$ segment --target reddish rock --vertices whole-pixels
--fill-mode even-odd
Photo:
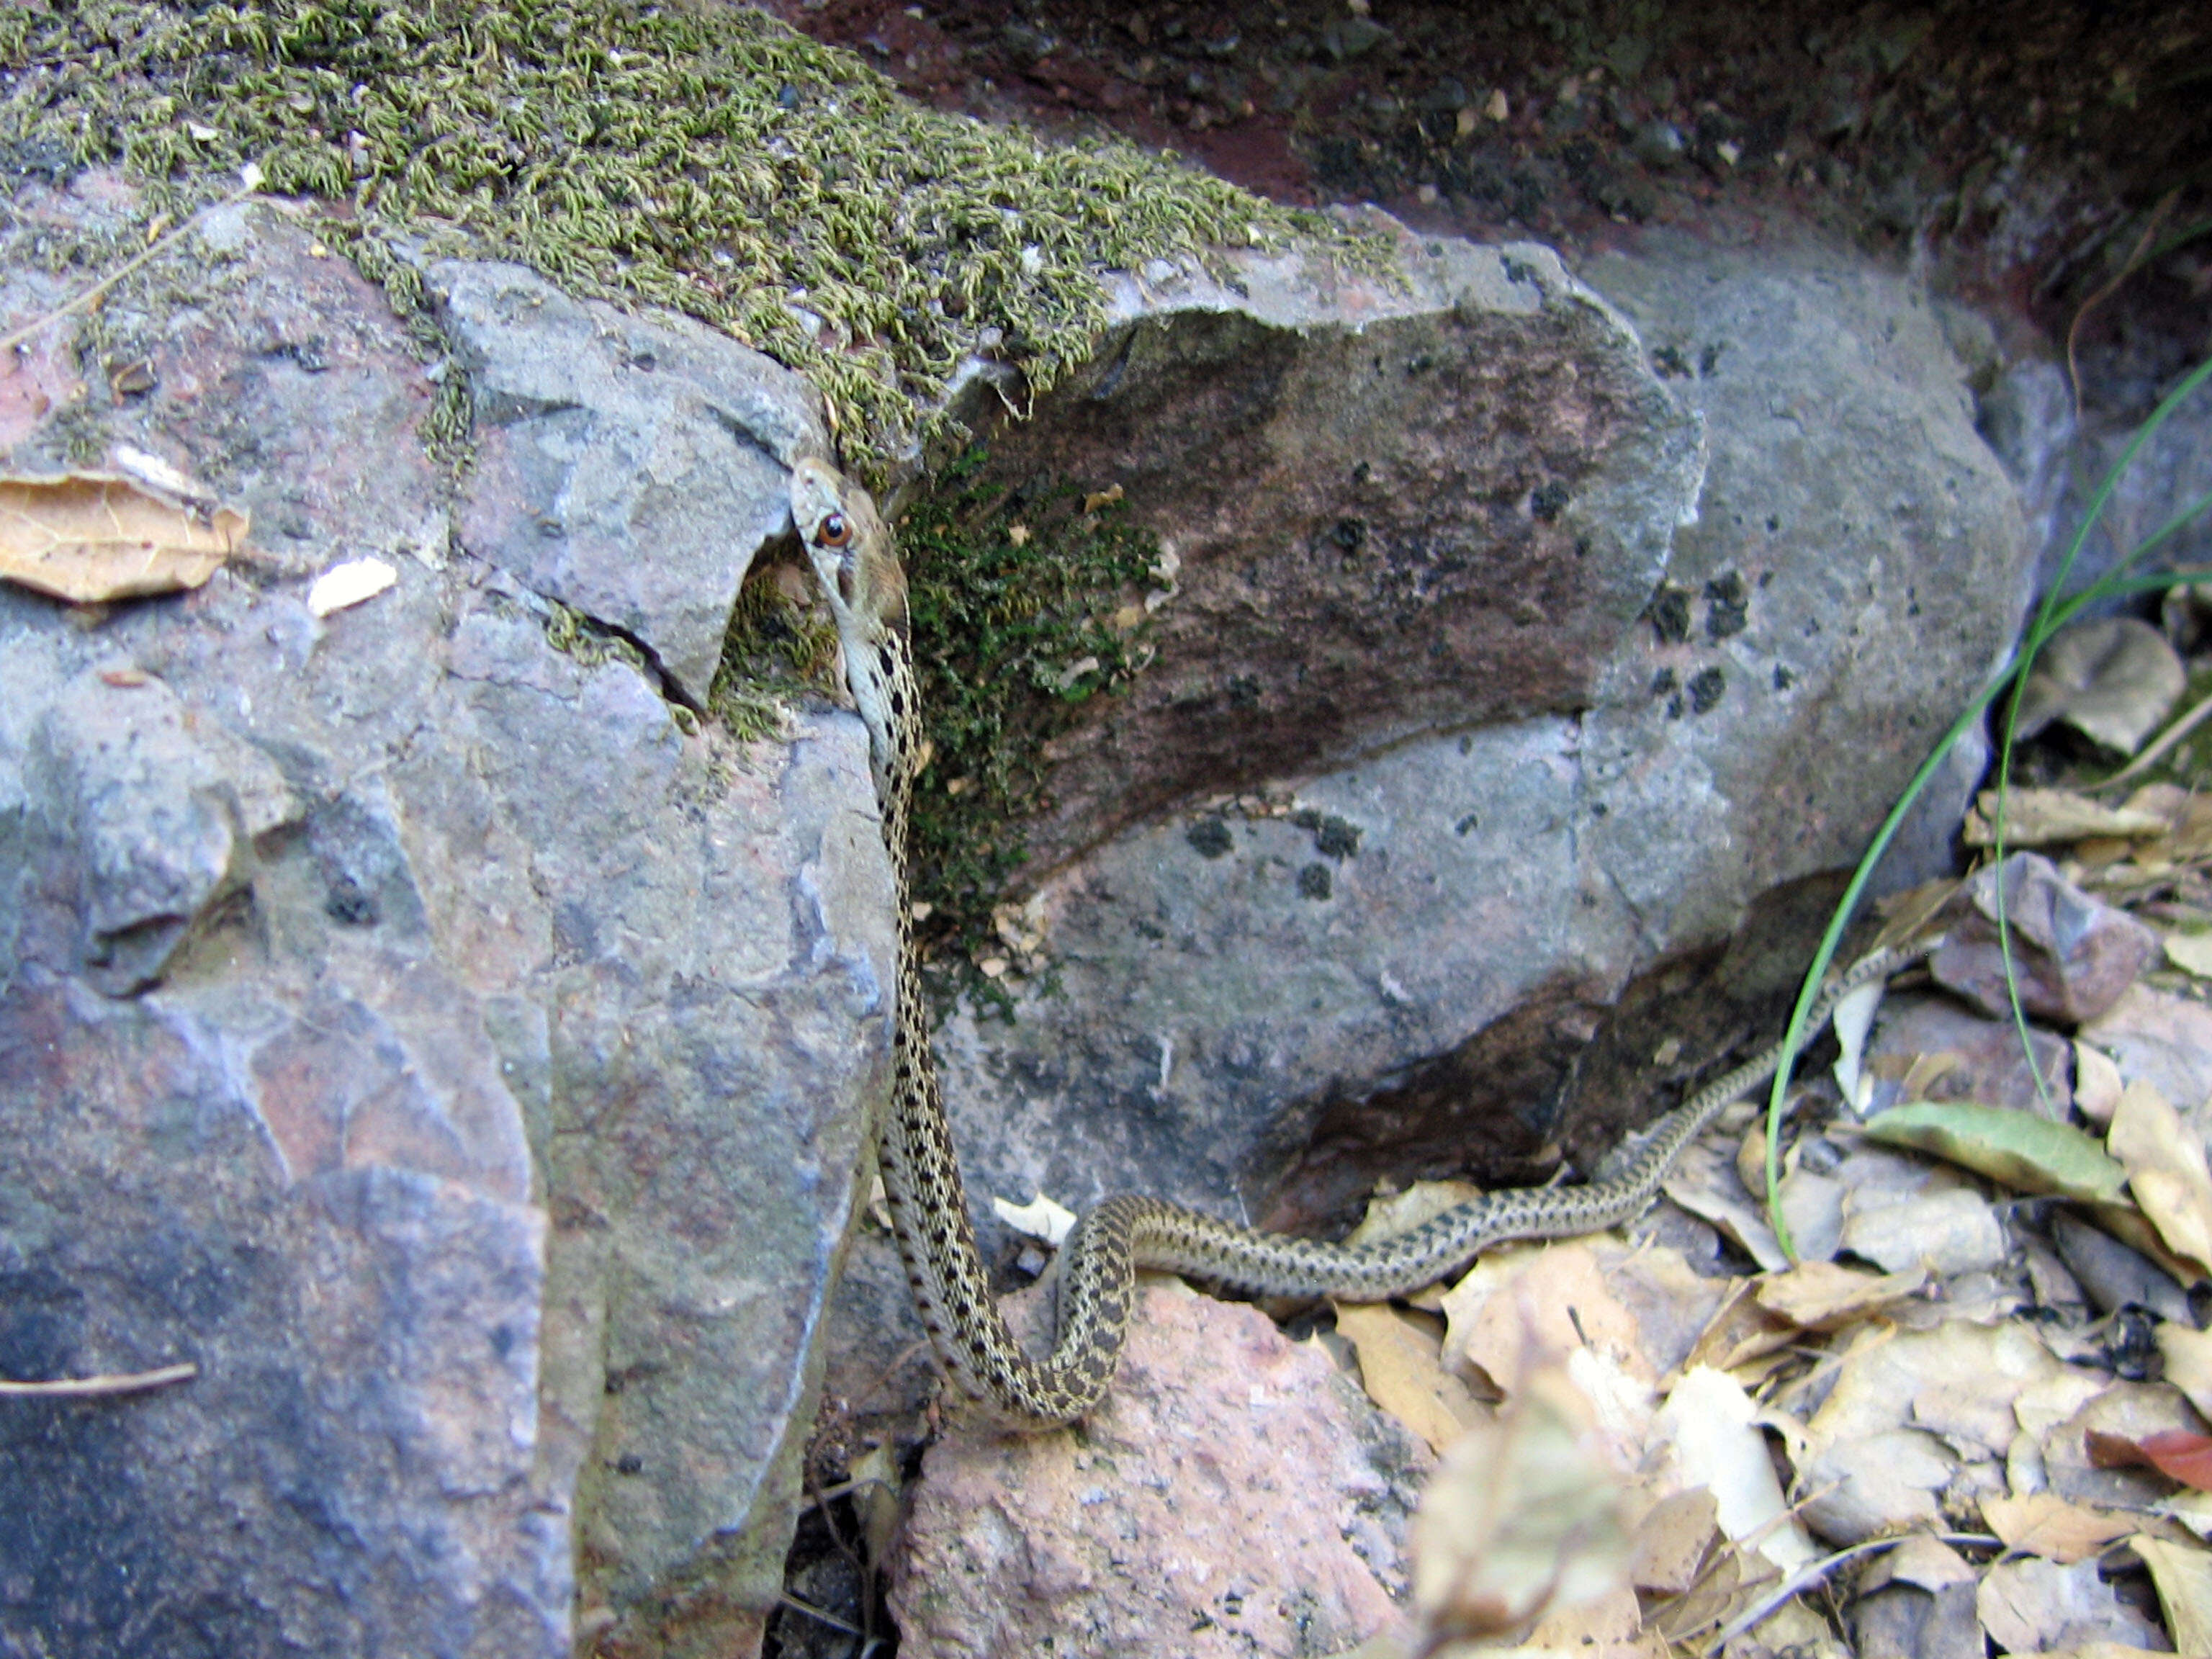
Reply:
[[[1026,1437],[959,1425],[929,1451],[892,1568],[891,1606],[912,1659],[979,1659],[1052,1651],[1223,1659],[1338,1653],[1382,1632],[1406,1632],[1403,1527],[1431,1457],[1405,1430],[1376,1412],[1317,1342],[1291,1343],[1258,1310],[1201,1297],[1173,1280],[1146,1285],[1115,1385],[1103,1405],[1079,1428]]]
[[[2063,878],[2047,858],[2025,851],[2010,856],[2002,866],[2004,919],[2013,935],[2014,975],[2022,1005],[2032,1017],[2072,1024],[2095,1019],[2112,1007],[2160,953],[2157,935],[2133,917],[2082,892]],[[1968,883],[1963,895],[1969,906],[1948,927],[1945,944],[1929,964],[1934,978],[1992,1013],[2010,1019],[2009,997],[1996,920],[1999,907],[1996,869],[1984,869]]]

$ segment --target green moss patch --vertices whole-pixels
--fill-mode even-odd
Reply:
[[[836,634],[825,605],[812,602],[811,574],[793,580],[794,567],[757,567],[742,588],[725,636],[721,659],[708,698],[708,710],[740,739],[760,740],[781,734],[787,707],[830,690],[837,649]]]
[[[915,899],[932,908],[921,931],[933,957],[975,991],[995,988],[970,970],[1007,951],[993,915],[1009,876],[1024,856],[1024,823],[1048,807],[1043,750],[1093,698],[1123,689],[1150,659],[1146,595],[1163,584],[1158,537],[1133,520],[1118,491],[1064,477],[1038,477],[1013,486],[981,483],[983,452],[974,447],[939,472],[929,494],[902,514],[896,530],[912,582],[911,614],[922,705],[933,754],[918,781],[910,830]]]
[[[377,0],[283,0],[177,8],[130,0],[32,0],[0,11],[0,160],[19,175],[115,162],[149,188],[148,213],[181,211],[229,188],[244,163],[258,162],[272,191],[319,196],[343,207],[330,232],[406,310],[420,301],[419,278],[389,251],[398,234],[428,249],[519,259],[576,294],[663,305],[716,324],[811,377],[828,392],[848,454],[872,477],[911,444],[963,355],[978,349],[1018,365],[1040,391],[1085,356],[1103,312],[1097,270],[1304,236],[1369,265],[1382,256],[1325,217],[1295,213],[1125,145],[1056,147],[914,105],[856,58],[733,4],[623,4],[620,0],[441,0],[407,8]]]

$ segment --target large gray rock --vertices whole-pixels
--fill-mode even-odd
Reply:
[[[1409,378],[1389,327],[1357,307],[1277,325],[1259,289],[1249,311],[1194,319],[1172,308],[1139,325],[1124,380],[1039,410],[1077,434],[1012,434],[998,452],[1103,465],[1087,434],[1126,434],[1125,481],[1137,516],[1155,515],[1154,483],[1178,505],[1158,526],[1184,550],[1182,586],[1202,633],[1285,671],[1242,715],[1221,699],[1182,716],[1205,743],[1176,737],[1173,696],[1138,690],[1059,753],[1061,800],[1179,801],[1045,876],[1024,913],[1053,970],[1005,1021],[956,1014],[939,1039],[953,1119],[978,1188],[1023,1200],[1038,1188],[1075,1206],[1115,1190],[1150,1190],[1271,1224],[1340,1216],[1376,1179],[1480,1164],[1507,1176],[1562,1136],[1586,1153],[1637,1112],[1636,1097],[1770,1031],[1845,870],[1933,743],[2002,654],[2024,600],[2031,557],[2011,486],[1974,431],[1971,402],[1927,302],[1910,283],[1838,252],[1738,256],[1675,243],[1591,269],[1643,333],[1534,256],[1445,251],[1440,267],[1523,274],[1464,290],[1417,329],[1459,341],[1441,368]],[[1248,408],[1231,388],[1292,384],[1305,351],[1332,352],[1356,422],[1319,381],[1246,427],[1152,434],[1110,412],[1140,362],[1224,388],[1200,412]],[[1306,571],[1333,587],[1343,560],[1310,533],[1333,513],[1364,512],[1378,468],[1394,520],[1370,520],[1366,594],[1317,639],[1313,611],[1276,600]],[[1948,837],[1979,751],[1948,769],[1892,860],[1893,882],[1948,868]],[[1416,582],[1423,518],[1504,539],[1473,594],[1438,568]],[[1362,628],[1379,641],[1366,678],[1332,669],[1328,714],[1307,720],[1291,664],[1326,664]],[[1486,472],[1572,483],[1555,521]],[[1157,678],[1198,653],[1171,623]],[[1042,828],[1048,850],[1069,849],[1066,808]],[[1282,489],[1304,515],[1293,531],[1272,516]],[[1702,417],[1709,468],[1692,465],[1693,419]],[[1194,478],[1166,478],[1172,455],[1190,454]],[[1382,450],[1390,414],[1415,435]],[[1552,449],[1516,437],[1524,422],[1551,434]]]
[[[119,406],[91,393],[99,435],[166,457],[255,513],[252,547],[193,595],[84,611],[0,586],[0,1376],[47,1379],[194,1361],[198,1377],[160,1393],[91,1402],[0,1401],[0,1647],[11,1652],[502,1656],[750,1650],[780,1584],[818,1369],[817,1335],[853,1212],[866,1105],[882,1094],[891,978],[890,892],[857,721],[801,717],[783,742],[744,747],[679,724],[659,684],[617,654],[563,655],[547,642],[544,597],[470,546],[510,547],[532,530],[507,471],[467,479],[459,507],[417,435],[434,388],[380,296],[264,206],[218,215],[206,236],[111,297],[102,327],[153,364],[156,389]],[[717,562],[692,574],[727,592],[785,508],[770,450],[808,438],[811,404],[739,347],[632,318],[619,331],[630,364],[660,351],[678,411],[762,411],[758,434],[686,462],[731,485],[732,453],[758,462],[740,491],[688,507]],[[304,603],[313,574],[364,552],[395,565],[395,586],[320,619]],[[113,181],[88,174],[64,194],[26,188],[18,211],[51,228],[114,210]],[[548,341],[516,313],[497,345],[518,362],[576,352],[574,310],[547,303]],[[47,278],[8,258],[0,310],[30,316],[58,297]],[[447,295],[518,293],[514,273],[446,266]],[[12,460],[52,459],[50,427],[27,429]]]
[[[827,452],[817,396],[802,378],[700,323],[662,313],[647,319],[569,297],[537,275],[515,265],[441,261],[428,272],[428,284],[471,381],[476,445],[459,528],[466,550],[514,574],[534,592],[558,599],[635,640],[694,706],[705,703],[739,584],[757,548],[790,528],[781,483],[798,453]]]
[[[1674,530],[1693,510],[1705,458],[1698,421],[1655,380],[1625,321],[1541,246],[1421,240],[1376,215],[1376,228],[1397,235],[1402,279],[1342,274],[1294,253],[1237,255],[1222,277],[1163,265],[1112,286],[1113,321],[1091,364],[1037,403],[1032,420],[994,428],[985,478],[1019,483],[1048,473],[1124,489],[1134,519],[1156,531],[1176,563],[1175,599],[1159,609],[1146,643],[1157,655],[1126,696],[1096,700],[1052,748],[1053,811],[1030,830],[1031,868],[1047,867],[1117,830],[1206,790],[1315,769],[1412,736],[1589,707],[1605,662],[1660,579]]]
[[[2093,499],[2139,435],[2143,422],[2197,360],[2178,359],[2170,344],[2139,337],[2118,348],[2089,343],[2080,351],[2083,409],[2080,414],[2064,362],[2028,355],[1987,367],[1991,384],[1983,400],[1983,429],[2017,482],[2038,550],[2038,582],[2054,583],[2086,521]],[[2201,498],[2212,468],[2212,396],[2201,388],[2137,449],[2075,554],[2064,587],[2072,593],[2115,569],[2137,546]],[[2139,571],[2203,567],[2212,559],[2212,515],[2199,514],[2157,547]],[[2123,601],[2109,601],[2101,609],[2117,610]]]

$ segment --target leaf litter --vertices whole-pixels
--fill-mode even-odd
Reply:
[[[2212,1334],[2198,1330],[2189,1296],[2212,1273],[2212,1014],[2186,951],[2142,954],[2128,912],[2180,891],[2212,902],[2212,810],[2157,785],[2115,810],[2053,790],[2036,809],[2056,866],[2006,875],[2063,925],[2013,948],[2067,1016],[2056,1103],[2001,1103],[1990,1061],[1973,1047],[1899,1055],[1881,1046],[1911,1000],[1957,995],[1942,988],[1893,996],[1840,1073],[1802,1089],[1783,1150],[1783,1196],[1802,1255],[1784,1257],[1745,1177],[1764,1168],[1765,1140],[1747,1113],[1723,1114],[1669,1176],[1665,1225],[1490,1253],[1451,1286],[1409,1299],[1443,1314],[1345,1305],[1335,1318],[1369,1395],[1442,1454],[1414,1530],[1417,1637],[1368,1643],[1358,1659],[1512,1653],[1651,1659],[1668,1654],[2074,1654],[2089,1659],[2212,1649]],[[1469,1195],[1463,1184],[1434,1183],[1376,1201],[1359,1237],[1384,1237]],[[1717,1235],[1718,1255],[1655,1241]],[[1878,1603],[1911,1617],[1875,1632]]]
[[[79,604],[94,604],[198,588],[242,546],[250,524],[246,512],[213,503],[189,481],[164,466],[150,481],[126,471],[76,471],[50,477],[0,477],[0,576],[46,595]]]

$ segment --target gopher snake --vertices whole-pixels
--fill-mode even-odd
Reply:
[[[1725,1076],[1661,1119],[1617,1176],[1599,1184],[1498,1191],[1462,1204],[1401,1236],[1357,1248],[1249,1231],[1157,1199],[1119,1195],[1086,1212],[1061,1252],[1057,1342],[1042,1361],[1024,1352],[998,1313],[974,1237],[964,1189],[933,1066],[913,943],[906,836],[910,793],[923,756],[904,579],[890,537],[868,495],[823,463],[803,458],[793,471],[790,495],[794,521],[826,594],[843,648],[847,680],[869,734],[872,769],[898,896],[898,948],[893,1097],[878,1153],[896,1238],[919,1312],[943,1367],[964,1393],[1015,1429],[1043,1430],[1083,1417],[1106,1392],[1127,1336],[1136,1267],[1166,1268],[1261,1294],[1332,1295],[1356,1301],[1377,1301],[1428,1284],[1502,1240],[1575,1236],[1632,1219],[1652,1200],[1673,1161],[1725,1105],[1772,1074],[1780,1045]],[[1931,949],[1931,940],[1875,954],[1856,965],[1819,999],[1808,1031],[1825,1021],[1845,990],[1893,971]]]

